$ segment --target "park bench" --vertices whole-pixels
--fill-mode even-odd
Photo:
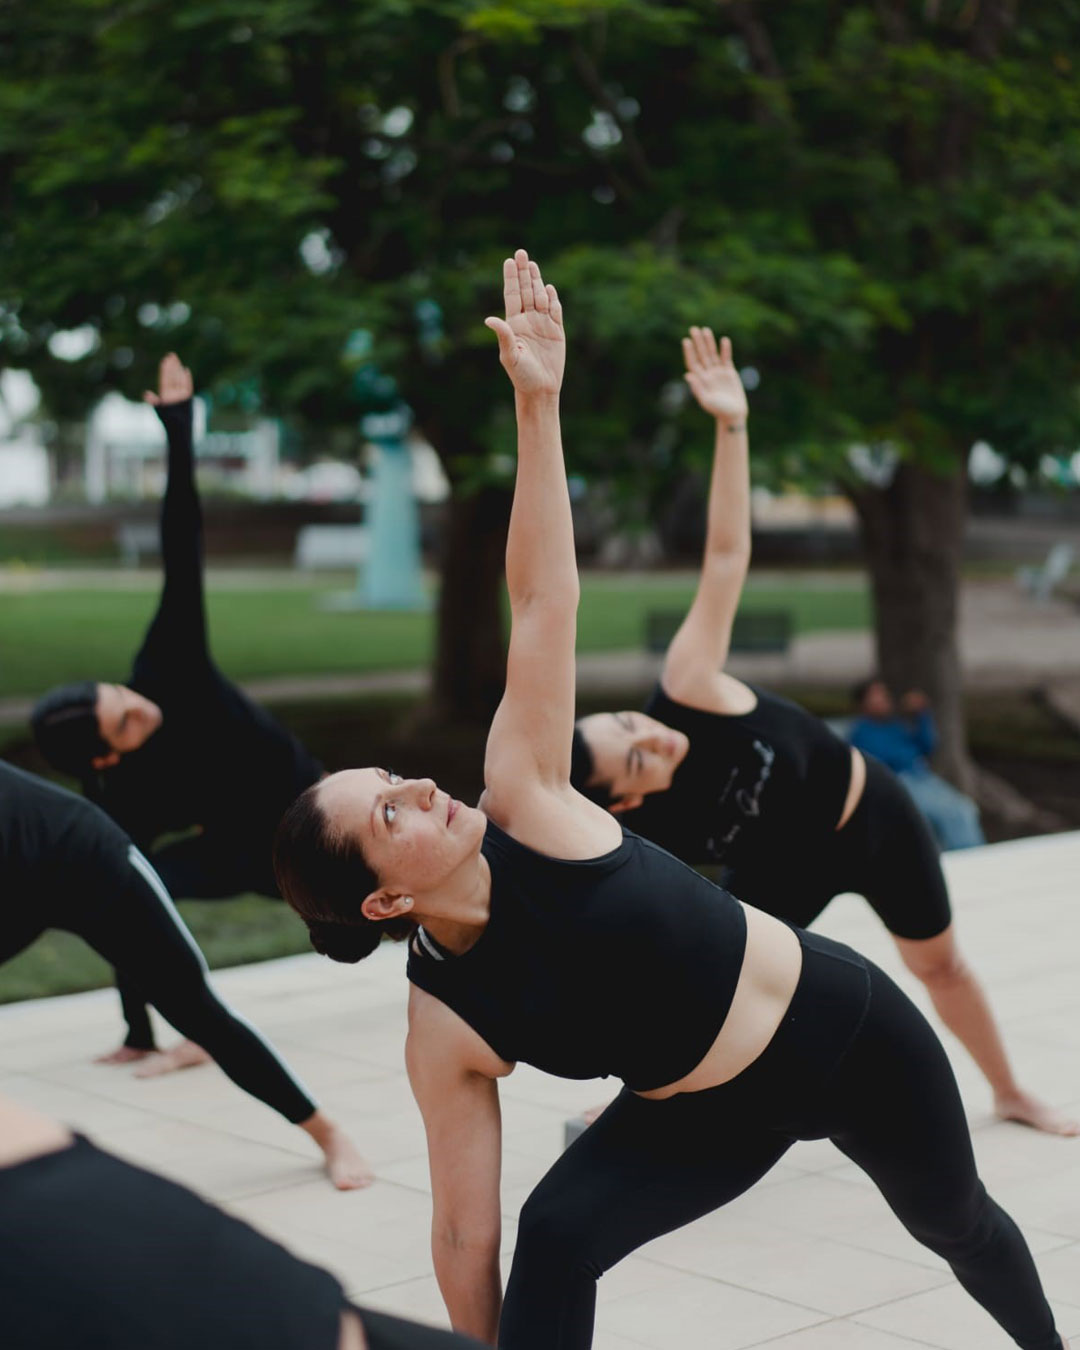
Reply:
[[[129,521],[117,525],[114,534],[114,540],[125,566],[138,567],[144,555],[155,557],[160,555],[160,534],[157,522]]]
[[[1044,562],[1041,567],[1022,567],[1017,573],[1017,579],[1021,587],[1035,599],[1044,602],[1049,600],[1068,574],[1072,563],[1074,551],[1072,545],[1061,541],[1051,547]]]
[[[303,526],[297,533],[293,565],[300,570],[341,569],[358,566],[365,562],[368,556],[369,536],[365,526],[354,524],[317,524]]]
[[[729,651],[733,652],[752,653],[786,653],[789,649],[794,629],[793,616],[788,610],[763,610],[738,613],[734,620]],[[685,611],[653,610],[645,614],[645,644],[647,652],[662,653],[666,651],[685,616]]]

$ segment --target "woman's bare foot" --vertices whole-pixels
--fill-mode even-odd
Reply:
[[[210,1061],[211,1057],[203,1048],[189,1040],[184,1040],[169,1050],[155,1053],[135,1071],[135,1078],[150,1078],[167,1074],[179,1070],[198,1066]]]
[[[1072,1119],[1026,1092],[1019,1091],[1008,1097],[998,1097],[995,1102],[995,1113],[1003,1119],[1022,1123],[1042,1132],[1069,1137],[1080,1136],[1080,1122]]]
[[[326,1170],[334,1186],[343,1191],[366,1188],[374,1182],[374,1173],[346,1133],[319,1110],[312,1117],[301,1123],[301,1128],[311,1136],[323,1152]]]
[[[95,1057],[93,1062],[98,1064],[111,1065],[121,1065],[139,1061],[156,1054],[157,1050],[149,1049],[144,1049],[123,1045],[115,1050]]]

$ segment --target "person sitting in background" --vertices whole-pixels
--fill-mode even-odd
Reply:
[[[17,1350],[187,1350],[198,1345],[221,1350],[468,1350],[476,1344],[466,1338],[354,1307],[333,1275],[296,1257],[275,1242],[176,1183],[129,1164],[39,1113],[0,1097],[0,1343]]]
[[[929,761],[939,742],[934,719],[926,695],[918,690],[910,690],[902,696],[898,709],[887,684],[879,677],[873,677],[856,687],[853,695],[860,711],[849,732],[850,743],[862,752],[871,755],[896,773],[927,820],[943,850],[955,850],[982,845],[986,842],[975,803],[931,770]]]

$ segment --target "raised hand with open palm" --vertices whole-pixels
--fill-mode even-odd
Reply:
[[[506,259],[503,266],[505,318],[489,317],[484,322],[498,337],[500,360],[518,393],[524,395],[556,394],[561,387],[565,363],[566,344],[562,321],[562,307],[554,286],[543,282],[539,267],[523,249],[518,249],[513,258]]]
[[[700,406],[712,416],[740,424],[746,421],[748,414],[748,404],[741,380],[732,358],[731,343],[729,337],[722,337],[718,348],[712,329],[694,326],[682,341],[686,372],[685,378]]]

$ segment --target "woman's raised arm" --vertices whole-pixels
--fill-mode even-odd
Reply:
[[[715,699],[717,678],[727,658],[731,631],[750,560],[750,495],[747,428],[748,408],[745,393],[732,358],[730,339],[723,337],[718,348],[711,329],[694,327],[682,343],[688,384],[701,408],[715,418],[715,445],[708,504],[706,545],[697,593],[686,618],[668,648],[663,671],[663,685],[671,696],[697,706],[709,707]]]
[[[531,785],[554,786],[568,783],[574,709],[576,617],[579,593],[571,511],[563,458],[558,403],[565,360],[562,308],[554,287],[544,283],[539,268],[522,249],[504,263],[505,317],[485,320],[498,336],[500,360],[514,386],[518,437],[517,475],[506,550],[506,577],[511,609],[511,634],[504,696],[492,724],[487,747],[486,779],[489,791],[497,795]]]

